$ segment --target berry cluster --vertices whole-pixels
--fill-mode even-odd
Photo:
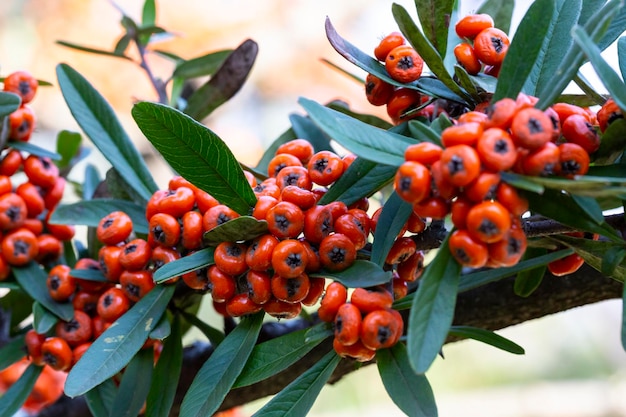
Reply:
[[[458,63],[466,70],[468,74],[477,75],[482,69],[485,74],[497,77],[510,43],[508,36],[504,31],[494,27],[494,22],[491,16],[487,14],[469,14],[458,21],[455,26],[456,33],[463,41],[456,45],[453,52]]]
[[[9,134],[8,139],[14,141],[28,141],[35,128],[36,120],[34,112],[28,104],[32,101],[36,94],[38,86],[38,82],[28,71],[15,71],[3,79],[3,91],[15,94],[19,96],[21,100],[21,104],[19,108],[9,115]]]
[[[450,235],[449,246],[453,255],[462,265],[475,268],[486,266],[495,267],[512,265],[518,262],[526,247],[526,237],[521,227],[520,216],[527,211],[527,203],[515,189],[501,180],[501,173],[508,171],[531,176],[557,175],[570,178],[587,173],[591,153],[598,149],[600,139],[594,126],[597,122],[590,111],[570,104],[558,103],[544,111],[535,108],[536,98],[521,94],[515,99],[506,98],[487,105],[485,113],[474,110],[462,114],[453,126],[446,128],[440,137],[443,147],[427,141],[411,145],[405,151],[405,161],[399,168],[395,178],[394,187],[399,196],[412,204],[414,213],[422,218],[441,219],[450,214],[455,229]]]

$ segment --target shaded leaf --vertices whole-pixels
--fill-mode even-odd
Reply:
[[[39,302],[35,301],[32,308],[33,316],[33,327],[37,333],[41,334],[45,334],[55,326],[58,321],[58,317],[51,313],[44,307]]]
[[[85,399],[89,409],[94,416],[95,417],[109,417],[111,411],[111,407],[116,396],[118,389],[113,379],[109,379],[84,394]]]
[[[251,240],[268,232],[268,228],[267,221],[263,220],[258,220],[251,216],[241,216],[223,223],[216,227],[204,233],[203,242],[207,245],[217,246],[220,242],[234,242]]]
[[[30,142],[16,141],[10,141],[9,143],[12,148],[16,149],[25,153],[36,155],[36,156],[49,158],[54,161],[58,161],[61,160],[61,155],[57,153],[36,145]]]
[[[138,415],[144,404],[150,389],[153,370],[154,356],[153,348],[147,349],[140,349],[127,365],[124,370],[117,393],[111,407],[111,417],[134,417]]]
[[[133,223],[133,229],[136,233],[143,234],[147,234],[149,229],[145,214],[145,207],[126,200],[107,198],[101,199],[85,200],[67,204],[62,204],[57,207],[51,215],[50,222],[57,224],[82,225],[97,227],[101,219],[105,217],[114,211],[122,211],[129,215]]]
[[[290,114],[289,118],[293,131],[298,138],[306,139],[309,143],[313,144],[314,152],[318,152],[323,150],[334,151],[330,143],[329,137],[308,117],[295,114]]]
[[[178,63],[173,73],[173,77],[185,78],[185,79],[212,75],[223,65],[225,60],[234,51],[231,49],[227,49],[209,53],[202,56]]]
[[[272,399],[253,415],[253,417],[292,417],[305,416],[313,405],[321,390],[328,380],[342,357],[331,351],[276,395]]]
[[[391,281],[391,271],[386,271],[376,264],[370,261],[358,259],[349,267],[342,271],[331,271],[323,270],[310,274],[311,277],[319,277],[330,278],[340,282],[345,286],[350,288],[367,287],[387,283]]]
[[[19,335],[9,341],[0,348],[0,371],[4,370],[9,366],[23,358],[25,354],[24,349],[25,344],[24,339],[24,335]]]
[[[440,134],[424,123],[420,121],[412,120],[408,120],[408,127],[411,135],[419,141],[427,141],[435,144],[441,146],[443,146],[441,141]]]
[[[154,288],[140,300],[97,339],[93,342],[91,346],[69,372],[65,386],[65,394],[71,397],[77,396],[85,393],[117,373],[124,368],[141,348],[158,322],[166,308],[174,292],[174,286],[159,285]]]
[[[615,272],[618,266],[622,264],[626,255],[626,248],[622,246],[616,246],[608,249],[602,258],[600,271],[603,275],[608,276],[612,276]]]
[[[519,272],[516,276],[514,284],[514,291],[516,295],[523,297],[529,297],[538,287],[542,281],[547,269],[547,263],[544,263],[533,268],[529,268]],[[548,253],[547,249],[528,247],[524,255],[522,262],[533,259],[540,259],[540,257]]]
[[[59,303],[51,298],[46,283],[47,277],[47,273],[42,269],[40,265],[34,262],[32,262],[22,267],[12,267],[13,273],[17,281],[25,292],[34,300],[40,303],[48,310],[64,321],[68,321],[74,316],[74,310],[71,302]]]
[[[623,153],[626,146],[626,120],[622,118],[619,118],[612,121],[608,126],[602,136],[599,149],[594,154],[594,160],[596,164],[606,165],[611,164],[617,160]]]
[[[194,119],[199,121],[205,118],[214,110],[222,104],[226,102],[238,92],[246,80],[258,53],[258,44],[252,40],[248,39],[231,52],[220,67],[213,75],[210,80],[193,93],[189,99],[185,108],[185,113]]]
[[[12,113],[18,109],[21,103],[21,98],[16,94],[8,92],[0,92],[0,119]]]
[[[209,247],[197,251],[191,254],[165,264],[155,271],[153,275],[153,280],[157,283],[161,283],[175,277],[210,265],[214,263],[213,254],[215,248]]]
[[[485,13],[490,15],[494,21],[494,26],[502,30],[508,34],[510,30],[513,13],[515,5],[515,0],[485,0],[475,13]]]
[[[79,133],[66,130],[62,130],[57,135],[57,139],[56,144],[57,152],[61,157],[57,165],[61,168],[69,166],[72,160],[79,154],[82,138]]]
[[[626,282],[625,280],[622,296],[622,309],[621,328],[620,337],[622,346],[626,351]]]
[[[408,416],[417,417],[436,417],[438,414],[436,403],[432,389],[425,375],[421,374],[416,374],[411,367],[408,354],[406,347],[403,343],[398,343],[390,348],[377,351],[376,356],[376,361],[383,384],[392,401]]]
[[[411,214],[413,209],[411,204],[401,199],[394,191],[384,204],[378,220],[373,242],[370,261],[382,267],[389,251],[393,245],[397,236],[402,229]]]
[[[169,163],[175,171],[196,186],[209,193],[221,203],[228,206],[242,215],[246,215],[256,203],[256,197],[235,157],[225,143],[209,129],[181,112],[166,105],[155,103],[142,102],[135,104],[132,110],[133,117],[146,137]]]
[[[469,326],[452,326],[450,330],[450,335],[463,338],[470,338],[487,344],[510,353],[521,355],[525,353],[524,349],[520,346],[512,341],[497,334],[491,331]]]
[[[0,416],[12,416],[16,414],[26,400],[33,388],[37,379],[42,371],[43,367],[30,364],[19,378],[0,398]]]
[[[618,39],[617,45],[618,63],[622,79],[626,79],[626,36],[623,36]]]
[[[448,28],[455,0],[416,0],[415,3],[419,20],[423,31],[430,43],[434,46],[441,56],[445,55],[447,49],[448,33]]]
[[[626,31],[626,7],[624,7],[624,3],[622,2],[617,12],[613,17],[606,31],[598,42],[598,46],[602,52],[605,50]]]
[[[245,365],[257,339],[262,324],[263,312],[244,317],[235,328],[214,351],[197,373],[182,402],[179,415],[186,417],[196,417],[212,415],[219,407]]]
[[[208,324],[200,319],[197,315],[182,311],[180,313],[185,320],[190,324],[194,326],[204,334],[213,346],[217,346],[223,341],[224,337],[224,333],[213,327]]]

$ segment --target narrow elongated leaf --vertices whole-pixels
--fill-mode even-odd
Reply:
[[[61,160],[61,155],[57,153],[36,145],[30,142],[14,141],[10,142],[11,147],[18,150],[26,153],[48,158],[54,161],[58,161]]]
[[[57,136],[57,152],[61,157],[58,163],[59,168],[64,168],[69,166],[73,159],[79,155],[82,138],[79,133],[66,130],[61,130]]]
[[[145,207],[127,200],[108,198],[103,199],[82,200],[75,203],[65,204],[61,204],[55,209],[50,218],[50,221],[55,224],[84,225],[92,227],[97,227],[101,219],[105,217],[114,211],[122,211],[129,215],[133,223],[133,229],[136,233],[147,234],[149,230],[145,214]]]
[[[189,99],[185,109],[185,113],[194,119],[199,121],[205,118],[217,108],[236,94],[243,85],[256,59],[258,52],[258,44],[251,39],[247,39],[228,55],[221,66],[213,75],[210,80],[193,93]]]
[[[154,288],[140,300],[97,339],[92,344],[90,348],[74,366],[68,375],[65,386],[65,394],[72,397],[83,394],[114,375],[127,365],[132,358],[141,348],[164,312],[174,292],[174,286],[161,285]]]
[[[508,34],[510,30],[513,13],[515,5],[515,0],[486,0],[481,5],[475,13],[483,13],[488,14],[494,19],[494,26]]]
[[[162,266],[153,273],[153,280],[157,283],[161,283],[175,277],[210,265],[214,263],[213,254],[215,249],[211,247],[209,248],[205,248],[186,256],[168,263]]]
[[[129,60],[133,59],[117,51],[110,51],[97,48],[90,47],[78,44],[71,42],[61,40],[57,40],[56,43],[62,46],[68,47],[68,48],[80,51],[85,52],[101,55],[116,57],[123,58]]]
[[[0,348],[0,372],[12,364],[23,358],[25,353],[24,350],[25,343],[24,342],[24,335],[20,335],[15,337]]]
[[[361,157],[379,163],[397,167],[404,162],[404,152],[407,146],[415,142],[410,138],[377,128],[368,125],[334,110],[328,108],[309,99],[301,98],[297,101],[307,112],[313,121],[332,138],[347,149]]]
[[[330,143],[329,137],[308,117],[296,114],[292,114],[288,117],[296,137],[305,139],[312,144],[315,152],[318,152],[323,150],[334,151]]]
[[[50,312],[38,302],[34,301],[32,309],[33,313],[33,328],[40,334],[45,334],[51,329],[55,326],[58,321],[58,317]]]
[[[557,0],[555,12],[552,17],[548,30],[544,37],[541,49],[535,61],[531,72],[524,86],[524,92],[530,95],[537,96],[547,87],[547,83],[567,52],[572,42],[571,33],[571,28],[577,23],[580,16],[582,5],[582,0]]]
[[[441,140],[440,135],[431,127],[420,121],[410,120],[408,123],[409,130],[413,136],[419,141],[426,141],[431,142],[440,146],[443,146]]]
[[[618,39],[617,47],[618,53],[618,62],[621,75],[622,79],[626,80],[626,36],[623,36]]]
[[[13,93],[5,92],[0,92],[0,119],[12,113],[19,108],[20,104],[21,104],[21,100],[19,96]]]
[[[154,356],[153,349],[141,349],[132,359],[125,368],[117,393],[112,405],[110,417],[134,417],[138,415],[144,404],[150,388],[153,370]]]
[[[503,62],[496,90],[492,99],[494,101],[507,97],[515,99],[521,91],[537,60],[541,55],[543,43],[536,39],[544,39],[550,28],[552,19],[555,13],[555,0],[535,0],[524,16],[514,35]]]
[[[99,282],[108,282],[107,278],[101,270],[91,269],[72,269],[70,272],[70,276],[74,278],[84,279],[85,280]]]
[[[617,12],[613,17],[606,31],[598,42],[598,46],[601,51],[605,50],[626,31],[626,8],[622,2]]]
[[[542,281],[547,269],[547,263],[533,268],[527,269],[518,273],[515,278],[514,289],[515,294],[522,297],[528,297],[535,291]],[[544,248],[538,248],[528,247],[524,255],[522,262],[535,258],[536,259],[548,253],[548,251]]]
[[[0,416],[12,416],[17,413],[22,405],[26,400],[33,388],[38,377],[42,371],[43,367],[30,364],[25,370],[18,380],[0,397]]]
[[[256,197],[235,157],[225,143],[209,129],[181,112],[163,104],[140,102],[133,107],[132,114],[139,127],[147,138],[177,172],[199,188],[208,192],[219,201],[243,215],[247,214],[256,203]]]
[[[199,370],[183,400],[180,411],[181,417],[191,417],[210,416],[218,409],[224,398],[230,390],[236,379],[241,372],[255,344],[262,324],[263,312],[250,316],[244,317],[234,329],[215,350]]]
[[[491,331],[469,326],[452,326],[450,330],[450,335],[463,338],[470,338],[487,344],[510,353],[521,355],[525,353],[524,349],[520,346],[512,341]]]
[[[206,232],[203,237],[204,244],[215,246],[222,242],[230,242],[250,240],[267,233],[268,227],[266,220],[258,220],[251,216],[242,216],[226,222]]]
[[[151,382],[150,389],[147,399],[145,415],[155,417],[168,417],[172,407],[182,367],[183,352],[182,341],[182,330],[179,316],[175,316],[172,325],[172,331],[169,337],[164,340],[163,349],[154,369],[154,376]]]
[[[619,265],[622,264],[626,256],[626,247],[612,247],[607,250],[602,258],[601,263],[601,268],[600,272],[605,276],[612,276],[615,272]]]
[[[624,283],[624,287],[622,297],[622,309],[621,330],[621,343],[624,350],[626,350],[626,280]]]
[[[213,75],[224,62],[226,59],[233,51],[232,49],[227,49],[225,50],[212,52],[202,56],[179,63],[176,67],[173,74],[174,77],[191,78]]]
[[[370,196],[391,182],[396,172],[397,168],[392,166],[384,165],[358,157],[342,175],[322,197],[317,204],[326,204],[333,201],[343,201],[346,205],[350,205],[356,202],[361,198]]]
[[[321,390],[328,380],[339,362],[341,358],[333,351],[331,351],[269,401],[269,402],[253,415],[253,417],[293,417],[306,416],[313,405]]]
[[[111,407],[117,394],[118,389],[113,379],[109,379],[84,394],[84,397],[90,411],[94,417],[109,417],[111,411]]]
[[[391,278],[391,272],[383,270],[379,265],[367,260],[357,259],[351,266],[344,270],[339,272],[323,270],[309,274],[313,277],[318,277],[331,278],[342,283],[345,286],[351,288],[372,286],[390,282]]]
[[[455,0],[415,0],[418,17],[423,31],[426,37],[439,53],[441,57],[446,54],[448,37],[448,27]]]
[[[428,265],[422,277],[410,311],[407,345],[410,355],[410,362],[413,369],[418,373],[425,373],[439,353],[446,339],[453,318],[461,269],[460,264],[451,256],[446,239],[438,250],[436,256]]]
[[[84,77],[67,64],[58,64],[57,69],[57,77],[65,100],[72,114],[81,128],[103,155],[119,173],[124,180],[147,202],[151,196],[158,188],[147,167],[145,162],[118,120],[112,108]]]
[[[294,128],[290,128],[285,131],[268,146],[259,161],[255,168],[255,171],[260,172],[265,175],[269,174],[268,173],[268,165],[271,160],[275,155],[276,151],[280,145],[284,144],[290,140],[298,138],[293,129]]]
[[[223,340],[225,338],[224,333],[206,323],[200,319],[197,315],[182,311],[181,314],[184,319],[190,324],[194,326],[204,334],[213,346],[218,346]]]
[[[145,0],[143,5],[142,12],[142,26],[146,27],[155,25],[156,19],[156,7],[155,0]]]
[[[13,267],[13,273],[17,281],[25,292],[34,300],[40,303],[48,310],[64,321],[69,321],[74,315],[72,304],[67,302],[63,303],[56,302],[50,297],[48,289],[46,285],[47,275],[40,265],[34,262],[32,262],[22,267]]]
[[[408,354],[406,347],[403,343],[398,343],[391,348],[379,350],[376,355],[376,360],[380,376],[387,392],[392,400],[407,416],[416,417],[436,417],[438,413],[433,391],[425,375],[421,374],[416,374],[411,367]]]
[[[255,346],[242,372],[237,379],[232,388],[236,388],[250,385],[270,377],[282,371],[302,358],[324,339],[318,339],[306,340],[306,336],[309,329],[304,329],[289,333],[280,337],[271,339]]]
[[[394,191],[384,205],[378,221],[374,237],[370,259],[374,263],[382,267],[389,251],[393,245],[394,241],[408,219],[412,211],[412,204],[403,201]]]
[[[597,11],[606,3],[606,0],[583,0],[581,13],[579,19],[578,24],[585,25],[586,23],[593,15]]]

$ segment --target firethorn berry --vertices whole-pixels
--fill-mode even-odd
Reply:
[[[120,255],[123,251],[123,247],[119,246],[103,246],[98,253],[98,262],[99,262],[101,271],[108,280],[114,283],[119,282],[119,277],[125,268],[122,265],[120,261]]]
[[[23,161],[23,169],[30,182],[45,189],[52,188],[59,177],[59,168],[54,164],[50,158],[46,157],[41,157],[34,155],[30,155]]]
[[[133,225],[131,218],[124,211],[114,211],[105,216],[99,222],[96,231],[96,235],[99,241],[107,245],[116,245],[126,240],[130,235],[132,233]]]
[[[154,214],[150,219],[149,224],[148,243],[153,247],[157,246],[172,247],[178,244],[181,236],[181,227],[178,218],[166,213],[163,212]]]
[[[304,236],[309,242],[315,243],[319,243],[327,236],[334,231],[333,226],[334,225],[333,216],[331,209],[328,205],[317,205],[305,211],[304,216],[304,226],[303,230]]]
[[[470,209],[475,205],[475,202],[471,200],[466,196],[462,195],[459,195],[452,201],[451,206],[451,221],[455,228],[460,229],[466,229],[466,219]]]
[[[575,143],[582,147],[588,154],[594,153],[600,146],[600,137],[594,126],[583,116],[578,114],[575,114],[568,117],[562,124],[562,134],[565,138],[567,142]]]
[[[45,219],[45,229],[54,236],[61,241],[66,241],[70,240],[74,237],[75,231],[75,226],[68,224],[54,224],[49,221],[51,216],[53,212],[49,211]]]
[[[506,267],[516,265],[524,254],[527,246],[527,238],[522,228],[518,227],[512,227],[499,242],[488,244],[489,262],[500,267]]]
[[[487,65],[501,65],[508,49],[510,41],[505,32],[497,28],[492,27],[483,30],[475,36],[473,46],[476,57],[483,63]]]
[[[552,121],[548,115],[539,109],[533,107],[530,107],[519,110],[513,118],[511,125],[511,137],[516,145],[522,147],[532,150],[539,148],[552,139],[553,133],[553,126]]]
[[[319,185],[326,186],[331,184],[337,180],[343,174],[344,166],[342,159],[338,155],[331,151],[319,151],[312,156],[307,165],[308,173],[311,181]]]
[[[266,195],[261,195],[257,197],[257,201],[253,209],[252,216],[258,220],[265,220],[269,209],[276,205],[279,201],[278,199],[272,196]],[[292,185],[288,187],[293,187]]]
[[[391,50],[398,46],[404,45],[406,41],[401,32],[392,32],[385,36],[374,49],[374,55],[377,60],[384,62],[387,56]]]
[[[413,213],[423,218],[438,220],[444,219],[450,212],[450,202],[446,199],[440,196],[434,195],[427,198],[413,205]]]
[[[87,350],[91,347],[92,343],[93,342],[86,342],[77,346],[72,349],[72,366],[76,364],[82,357]]]
[[[97,306],[99,298],[101,294],[88,292],[88,291],[81,290],[75,292],[74,296],[72,299],[72,303],[74,310],[78,310],[83,311],[93,318],[97,313]]]
[[[476,205],[470,209],[466,219],[467,231],[476,239],[486,243],[492,243],[502,239],[511,227],[511,216],[509,211],[497,201],[485,201]]]
[[[522,165],[523,173],[532,176],[546,176],[555,173],[559,164],[560,158],[560,148],[552,142],[548,142],[540,148],[527,154],[527,155],[522,156]]]
[[[302,243],[305,248],[307,259],[307,264],[305,270],[308,273],[312,273],[319,272],[322,268],[320,259],[319,254],[319,248],[315,245],[310,242],[304,237],[300,237],[298,240]]]
[[[41,348],[43,357],[43,361],[53,369],[61,371],[66,371],[71,367],[72,361],[72,350],[68,343],[60,337],[48,337],[43,343]]]
[[[0,195],[0,230],[10,230],[20,226],[23,224],[27,216],[27,207],[22,197],[15,193],[12,192]]]
[[[120,276],[120,284],[123,290],[131,301],[136,302],[148,293],[155,285],[151,272],[146,270],[132,271],[126,270]]]
[[[44,364],[42,350],[42,345],[46,338],[45,334],[41,334],[37,333],[34,329],[29,329],[26,333],[24,337],[24,341],[27,354],[32,363],[40,366]]]
[[[292,154],[288,153],[278,153],[268,162],[268,175],[271,177],[276,177],[281,170],[286,167],[291,166],[303,166],[301,160],[296,156]]]
[[[418,162],[428,167],[440,159],[443,149],[442,147],[431,142],[424,141],[422,142],[410,145],[405,149],[404,156],[406,161]]]
[[[369,103],[375,106],[381,106],[387,104],[393,93],[395,89],[393,85],[388,83],[384,81],[372,74],[367,74],[365,82],[365,94],[367,99]]]
[[[60,202],[62,200],[66,182],[65,178],[59,177],[56,181],[53,187],[48,189],[42,190],[42,194],[44,201],[46,209],[52,211]]]
[[[485,123],[485,128],[496,127],[507,131],[510,128],[513,118],[519,109],[515,100],[507,97],[490,104],[487,106],[486,111],[488,117]]]
[[[447,148],[456,145],[460,145],[462,144],[470,146],[474,146],[483,133],[483,127],[481,123],[473,122],[469,122],[450,126],[444,130],[441,135],[442,144]]]
[[[197,211],[189,211],[182,216],[181,221],[181,230],[180,243],[184,249],[193,250],[200,248],[202,246],[203,228],[203,217],[201,213]]]
[[[29,72],[22,70],[13,72],[5,77],[3,84],[4,84],[3,88],[5,92],[10,92],[20,96],[22,104],[29,103],[33,99],[36,94],[38,86],[38,82]]]
[[[265,271],[271,267],[272,254],[279,241],[274,235],[267,233],[252,240],[247,249],[245,255],[245,263],[251,270],[258,271]]]
[[[350,213],[346,213],[338,218],[334,223],[334,230],[338,233],[346,235],[353,243],[356,250],[359,250],[366,246],[367,241],[368,231],[366,231],[365,227],[357,217]]]
[[[299,207],[302,210],[306,210],[314,206],[317,202],[317,198],[315,194],[312,190],[308,190],[295,186],[286,186],[281,190],[280,199],[282,201],[292,203]]]
[[[395,240],[386,257],[385,263],[392,265],[396,264],[405,260],[416,252],[416,243],[412,238],[408,237],[400,237]]]
[[[559,162],[554,171],[559,175],[568,178],[572,178],[577,175],[583,175],[587,173],[589,167],[590,161],[589,155],[581,146],[574,143],[565,142],[558,145],[559,151]]]
[[[353,344],[349,346],[344,345],[340,343],[338,339],[333,338],[333,348],[338,355],[345,358],[350,358],[354,359],[359,362],[367,362],[373,360],[377,351],[367,348],[360,340]]]
[[[418,162],[410,161],[404,161],[396,172],[394,180],[394,188],[399,197],[410,203],[416,203],[424,199],[430,194],[431,180],[431,174],[427,167]]]
[[[393,298],[397,300],[405,297],[408,293],[409,289],[408,282],[400,278],[397,272],[393,272],[392,287]]]
[[[305,272],[308,259],[307,256],[307,251],[303,244],[298,240],[292,239],[288,239],[280,242],[276,245],[272,253],[271,260],[272,268],[276,274],[284,278],[296,278]]]
[[[120,254],[119,255],[119,262],[124,269],[130,271],[137,271],[146,267],[152,255],[152,249],[148,243],[148,242],[141,238],[137,238],[130,241],[123,246]]]
[[[58,302],[64,302],[70,299],[75,292],[77,288],[74,278],[70,276],[71,267],[60,264],[55,266],[49,271],[46,282],[49,294],[52,299]]]
[[[181,255],[176,249],[170,248],[161,247],[157,247],[153,249],[152,254],[150,261],[152,268],[153,272],[157,270],[166,264],[175,260],[180,259]],[[179,277],[176,277],[174,279],[178,281]],[[171,282],[176,282],[174,281],[168,281]]]
[[[338,281],[333,281],[328,284],[320,302],[320,306],[318,310],[318,316],[322,321],[329,322],[333,322],[339,308],[342,305],[347,301],[348,293],[346,287]]]
[[[549,262],[547,266],[551,274],[555,276],[563,276],[568,275],[577,271],[584,263],[584,259],[577,254],[573,253],[562,258],[554,261]]]
[[[316,304],[321,298],[324,292],[325,285],[326,279],[322,277],[309,277],[309,281],[310,285],[309,291],[306,297],[301,301],[302,305],[308,306],[312,306]]]
[[[290,154],[295,156],[304,164],[308,163],[314,152],[313,146],[308,140],[300,138],[296,138],[286,142],[280,145],[276,150],[275,155],[283,153]]]
[[[280,192],[281,190],[277,184],[275,177],[269,177],[258,184],[252,189],[257,197],[264,196],[271,196],[277,199],[280,197]]]
[[[486,265],[489,256],[487,245],[483,242],[473,238],[467,230],[463,229],[456,229],[450,235],[448,245],[452,255],[461,265],[473,268],[480,268]]]
[[[460,66],[464,68],[469,75],[475,75],[479,73],[482,67],[481,63],[476,56],[474,52],[472,45],[463,42],[456,45],[453,51],[456,59]]]
[[[372,286],[374,287],[362,288],[363,287],[355,288],[350,297],[350,302],[356,306],[362,313],[368,313],[376,310],[390,308],[393,302],[393,294],[382,286]]]
[[[210,265],[206,272],[207,282],[205,287],[211,294],[214,301],[219,302],[226,302],[232,298],[237,293],[236,282],[234,277],[222,271],[215,265]]]
[[[165,194],[159,199],[157,207],[160,213],[166,213],[176,218],[180,218],[185,213],[193,209],[195,202],[195,196],[194,192],[190,187],[181,186],[173,190],[167,190]]]
[[[293,278],[287,278],[277,274],[274,274],[271,279],[271,289],[272,293],[275,298],[286,302],[295,303],[300,303],[308,294],[310,286],[310,281],[307,273],[303,273]]]
[[[604,133],[610,124],[614,121],[618,119],[623,119],[624,117],[623,111],[622,111],[612,98],[609,98],[601,107],[596,114],[599,128],[600,128],[600,131]]]
[[[358,307],[351,303],[346,303],[341,305],[335,317],[334,324],[334,337],[343,345],[348,346],[357,342],[360,337],[361,323],[362,317],[361,312]]]
[[[226,222],[235,218],[239,217],[239,214],[227,206],[222,204],[218,204],[205,212],[203,216],[203,230],[208,231]]]
[[[5,175],[10,177],[16,173],[18,169],[22,166],[23,158],[19,150],[14,149],[10,149],[5,153],[0,161],[0,175]]]
[[[325,206],[330,210],[332,216],[333,222],[333,223],[341,216],[347,213],[348,212],[348,208],[346,204],[340,200],[336,200],[329,203]]]
[[[386,109],[387,113],[394,123],[398,124],[403,121],[419,116],[418,112],[412,112],[422,105],[422,95],[416,90],[409,88],[402,87],[395,90],[387,103]]]
[[[44,226],[42,221],[38,218],[26,218],[21,226],[26,228],[32,232],[36,235],[41,235],[44,231]]]
[[[363,230],[367,237],[371,230],[371,221],[370,217],[367,212],[368,208],[355,208],[351,207],[346,214],[354,215],[360,224],[359,228],[360,226]]]
[[[256,313],[262,310],[262,306],[257,304],[252,301],[247,293],[239,293],[234,296],[225,303],[225,310],[228,315],[232,317],[240,317],[242,316]]]
[[[385,59],[385,67],[390,77],[396,81],[403,83],[409,83],[418,79],[421,75],[423,69],[424,61],[417,51],[411,45],[402,45],[394,48],[388,53]]]
[[[6,280],[11,274],[11,267],[7,261],[3,254],[0,253],[0,282]]]
[[[444,175],[443,170],[443,165],[441,159],[432,164],[430,171],[433,185],[432,190],[432,194],[440,196],[446,199],[451,199],[458,194],[459,190],[457,186],[453,185]]]
[[[423,273],[424,269],[424,253],[421,251],[417,251],[404,261],[397,264],[396,270],[400,279],[406,282],[413,282],[420,278]]]
[[[26,205],[27,209],[27,216],[33,218],[39,216],[46,208],[44,199],[39,190],[37,186],[29,182],[24,182],[17,186],[14,192],[21,197]],[[4,192],[0,194],[5,194]],[[10,186],[10,180],[9,183]]]
[[[455,186],[459,187],[468,185],[479,176],[481,164],[480,158],[475,149],[467,145],[456,145],[445,149],[442,154],[441,159],[441,173],[444,180]]]
[[[550,107],[557,113],[561,126],[561,127],[568,118],[573,115],[577,115],[581,116],[590,122],[589,114],[581,107],[573,104],[562,102],[557,102]]]
[[[9,140],[25,142],[29,140],[35,128],[36,122],[36,118],[34,112],[31,107],[27,105],[23,105],[9,115]]]
[[[243,243],[231,242],[221,242],[215,249],[214,254],[215,266],[227,275],[236,276],[246,272],[248,267],[245,261],[245,257],[247,249],[247,245]]]
[[[183,281],[189,288],[200,291],[206,291],[208,284],[207,268],[199,268],[183,274],[182,273],[181,277]]]
[[[37,256],[38,250],[37,237],[28,229],[21,227],[11,231],[3,237],[0,247],[8,264],[14,266],[23,266],[27,264]]]
[[[357,158],[357,155],[351,152],[349,152],[342,157],[342,160],[344,164],[344,172],[346,171]]]
[[[277,199],[280,195],[280,191],[287,186],[297,186],[307,190],[311,190],[313,185],[307,169],[303,166],[289,166],[282,169],[276,176],[276,185],[278,186]]]
[[[91,292],[96,293],[102,292],[109,284],[105,282],[87,280],[74,277],[78,286],[78,291],[82,290]],[[74,269],[79,270],[90,270],[101,271],[101,269],[98,261],[94,259],[88,258],[80,258],[74,266]]]
[[[520,195],[515,188],[508,184],[501,182],[498,187],[496,194],[496,200],[506,208],[509,212],[515,216],[520,216],[528,210],[528,201]]]
[[[55,327],[55,332],[56,336],[60,337],[67,341],[71,348],[86,342],[87,342],[92,338],[93,330],[91,317],[83,311],[74,311],[74,317],[67,322],[63,321],[59,321]]]
[[[512,168],[517,158],[517,151],[515,143],[507,131],[496,127],[485,130],[476,143],[476,150],[480,158],[482,165],[487,169],[495,172],[502,171],[506,171]]]
[[[255,271],[249,270],[245,276],[245,280],[248,293],[251,300],[257,304],[262,305],[269,301],[272,296],[271,285],[271,278],[268,272],[262,271]]]
[[[356,250],[354,245],[348,237],[339,233],[335,233],[328,236],[321,241],[319,248],[320,261],[323,267],[324,268],[330,271],[341,271],[352,265],[356,259]]]
[[[273,317],[279,319],[292,319],[298,317],[302,310],[302,303],[291,303],[280,300],[275,298],[272,298],[262,306],[263,310],[268,314]]]
[[[295,204],[287,201],[280,201],[268,210],[265,219],[267,222],[269,232],[280,239],[293,238],[297,237],[304,229],[304,214],[301,208]]]
[[[466,186],[463,191],[464,195],[474,202],[480,202],[484,200],[489,200],[494,198],[501,179],[500,173],[496,172],[484,171],[471,183]]]
[[[383,310],[376,310],[369,313],[364,316],[361,325],[360,339],[365,346],[371,349],[376,350],[390,347],[397,343],[401,336],[403,331],[403,322],[401,316],[392,312],[390,308]]]
[[[494,22],[491,16],[487,14],[469,14],[460,19],[455,25],[455,33],[461,38],[474,39],[478,33],[485,29],[494,27]]]

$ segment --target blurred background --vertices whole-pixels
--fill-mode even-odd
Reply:
[[[355,111],[370,112],[386,118],[384,109],[371,107],[366,101],[362,85],[321,61],[325,59],[363,78],[363,73],[339,56],[330,45],[324,34],[324,20],[328,16],[339,34],[369,54],[383,36],[397,29],[391,13],[391,2],[384,0],[362,0],[358,2],[283,0],[248,1],[244,0],[159,0],[157,21],[159,25],[178,35],[157,46],[187,58],[222,49],[234,48],[250,37],[259,44],[259,53],[248,81],[235,97],[213,113],[204,123],[229,145],[241,162],[255,165],[264,149],[289,126],[289,113],[303,113],[296,100],[302,96],[324,103],[336,99],[345,100]],[[472,341],[460,342],[444,347],[445,359],[438,359],[427,374],[435,392],[441,417],[626,417],[626,356],[620,344],[621,301],[610,301],[577,309],[503,330],[501,334],[524,346],[526,355],[515,356]],[[148,160],[159,184],[165,186],[171,174],[164,163],[138,131],[130,116],[130,110],[135,100],[157,100],[141,68],[127,61],[75,51],[55,44],[58,39],[102,49],[112,49],[122,32],[119,10],[106,0],[1,0],[0,5],[0,76],[19,69],[29,70],[38,78],[52,82],[52,87],[42,88],[32,104],[38,118],[38,128],[33,140],[39,145],[52,147],[57,132],[62,129],[79,131],[56,85],[55,66],[62,62],[69,64],[87,78],[114,107],[120,120]],[[312,412],[311,416],[403,416],[387,397],[374,366],[369,366],[324,389]],[[117,4],[131,17],[140,20],[142,0],[124,0]],[[149,61],[157,74],[165,77],[172,69],[170,63],[152,56]],[[103,176],[108,164],[95,151],[83,163],[95,163]],[[518,0],[513,22],[513,29],[531,2]],[[461,1],[461,15],[475,11],[481,1]],[[415,16],[414,1],[403,0],[398,2]],[[262,400],[243,409],[249,415],[267,400]],[[79,165],[71,174],[79,182],[82,170]],[[584,73],[591,80],[597,79],[591,70]],[[210,317],[210,308],[201,310]]]

